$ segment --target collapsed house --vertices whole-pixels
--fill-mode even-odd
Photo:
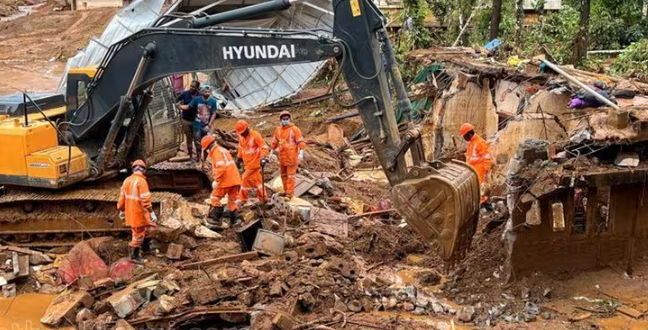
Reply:
[[[430,70],[427,80],[414,88],[415,94],[432,100],[432,106],[425,111],[424,131],[427,136],[427,153],[435,158],[452,156],[462,157],[463,142],[458,133],[462,122],[473,122],[478,133],[488,139],[496,160],[490,185],[491,197],[505,197],[510,216],[506,224],[504,239],[508,254],[509,276],[511,280],[536,271],[551,272],[583,270],[620,263],[631,273],[633,261],[647,252],[645,222],[648,212],[646,195],[648,130],[647,84],[566,68],[567,73],[588,85],[602,79],[618,97],[618,110],[609,107],[570,109],[567,104],[579,88],[555,73],[540,73],[538,62],[516,67],[473,56],[472,49],[433,49],[416,51],[411,55],[428,68],[435,65],[435,70]]]

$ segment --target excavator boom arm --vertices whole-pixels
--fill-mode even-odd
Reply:
[[[146,97],[140,102],[131,101],[138,95],[146,95],[146,91],[155,81],[172,74],[260,66],[292,64],[319,61],[334,57],[338,60],[340,70],[355,101],[347,106],[357,107],[382,166],[392,187],[392,199],[396,207],[413,229],[432,243],[434,251],[449,261],[462,257],[469,248],[477,223],[480,190],[475,171],[463,162],[425,162],[420,131],[409,122],[410,105],[384,26],[385,18],[371,0],[333,0],[334,22],[333,35],[314,31],[294,30],[247,30],[228,28],[195,29],[237,19],[289,8],[290,0],[274,0],[219,14],[183,21],[175,25],[189,28],[156,28],[144,30],[111,47],[91,84],[87,102],[72,114],[71,131],[76,139],[81,139],[101,123],[112,122],[99,155],[96,159],[94,175],[100,174],[111,162],[116,137],[128,115],[126,109],[134,107],[125,140],[134,133],[140,124]],[[401,140],[389,84],[396,90],[396,106],[406,118],[407,130]],[[412,164],[408,167],[405,161],[408,151],[411,155]]]

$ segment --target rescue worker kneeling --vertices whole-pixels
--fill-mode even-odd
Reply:
[[[152,200],[148,185],[145,177],[146,165],[144,161],[140,160],[136,160],[132,165],[133,174],[126,179],[123,184],[120,191],[120,195],[117,207],[120,212],[120,218],[125,220],[126,225],[131,227],[132,235],[129,252],[131,260],[138,262],[142,262],[140,250],[145,253],[150,252],[150,243],[151,239],[149,229],[156,226],[157,218],[152,209]]]
[[[460,134],[468,143],[466,154],[466,162],[474,168],[478,175],[481,191],[481,204],[487,201],[488,197],[485,196],[485,186],[488,182],[488,178],[492,165],[492,156],[490,152],[488,143],[481,137],[475,133],[475,127],[469,123],[463,123],[460,128]]]
[[[212,135],[206,135],[201,141],[202,150],[207,153],[212,165],[213,177],[213,181],[212,186],[213,190],[210,196],[211,207],[209,213],[207,221],[208,226],[214,228],[227,228],[223,224],[221,220],[224,214],[224,208],[220,200],[226,195],[228,196],[227,206],[229,211],[229,218],[231,227],[241,222],[237,218],[237,200],[241,184],[241,179],[235,162],[228,150],[220,146],[216,142],[216,138]]]

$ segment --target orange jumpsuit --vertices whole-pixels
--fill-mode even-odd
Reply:
[[[123,184],[120,191],[120,196],[117,207],[121,211],[125,211],[125,221],[126,225],[131,227],[132,235],[132,239],[129,245],[133,248],[140,247],[148,233],[146,229],[155,225],[150,218],[150,213],[152,210],[152,200],[148,185],[144,174],[138,173],[134,173],[126,179]]]
[[[247,137],[239,136],[238,158],[243,160],[245,171],[242,178],[241,191],[241,202],[247,202],[249,190],[255,190],[260,201],[264,201],[265,199],[263,181],[261,171],[261,159],[265,157],[269,154],[269,149],[260,133],[254,130],[250,129]]]
[[[272,150],[278,149],[279,153],[279,158],[280,172],[284,190],[288,198],[294,196],[295,180],[299,161],[298,156],[300,150],[305,149],[306,145],[300,129],[292,123],[288,124],[290,125],[277,127],[274,133],[271,145]]]
[[[489,173],[492,166],[492,156],[490,152],[488,143],[476,133],[469,142],[466,153],[466,162],[474,168],[478,175],[478,179],[480,183],[480,186],[488,182],[487,174]],[[484,202],[487,198],[482,196],[481,200]]]
[[[213,207],[221,207],[222,205],[220,201],[226,194],[228,197],[228,201],[227,206],[230,211],[234,211],[238,208],[236,203],[241,183],[241,179],[235,162],[229,151],[215,144],[210,151],[208,157],[210,157],[212,165],[213,178],[217,185],[210,195],[210,200]]]

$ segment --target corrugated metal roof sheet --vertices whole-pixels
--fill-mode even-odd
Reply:
[[[310,82],[325,63],[320,62],[286,65],[229,70],[221,70],[217,75],[225,80],[230,88],[235,90],[237,98],[229,102],[226,108],[231,109],[250,110],[269,105],[296,94],[302,90],[304,86]],[[296,4],[288,10],[272,15],[278,19],[272,24],[271,28],[296,29],[306,29],[321,28],[332,31],[333,27],[333,18],[331,1],[321,0],[315,0],[308,3]],[[230,25],[238,27],[245,26],[256,27],[253,22],[247,26],[243,20]],[[235,1],[228,0],[229,5]]]
[[[230,102],[226,108],[244,110],[250,110],[271,104],[298,93],[317,73],[325,62],[311,63],[229,70],[219,70],[216,75],[226,82],[235,92],[238,97]],[[135,32],[152,25],[160,15],[164,0],[137,0],[123,9],[114,17],[98,40],[92,40],[88,46],[68,61],[65,72],[71,67],[75,67],[99,64],[109,46]],[[330,0],[313,0],[308,3],[294,4],[289,10],[269,15],[267,19],[258,19],[244,20],[223,24],[224,26],[239,27],[256,27],[290,29],[305,29],[322,28],[332,32],[333,24],[333,15]],[[209,12],[218,11],[218,6],[242,6],[265,1],[261,0],[181,0],[170,9],[178,12],[201,11],[201,9],[187,9],[219,2],[219,4]],[[59,85],[58,93],[65,93],[65,74]]]

